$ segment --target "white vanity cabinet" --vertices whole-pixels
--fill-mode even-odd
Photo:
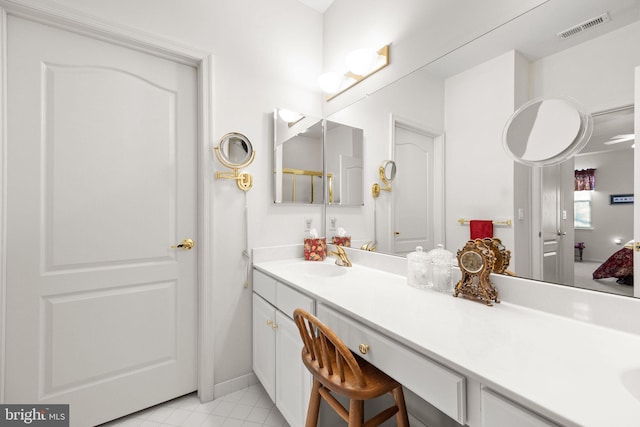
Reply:
[[[311,375],[303,364],[301,357],[302,344],[297,327],[292,319],[293,311],[298,306],[314,314],[315,303],[313,299],[259,271],[253,270],[253,369],[257,377],[284,417],[291,426],[304,426],[312,382]]]
[[[558,425],[553,423],[526,409],[495,392],[490,389],[483,387],[481,391],[481,399],[482,427],[511,427],[515,426],[522,427],[558,427]]]

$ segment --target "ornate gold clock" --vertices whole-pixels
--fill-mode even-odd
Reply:
[[[454,293],[455,298],[459,295],[466,298],[483,302],[491,307],[493,302],[499,303],[498,292],[491,283],[489,277],[493,269],[496,258],[493,249],[482,240],[478,239],[468,241],[464,247],[457,252],[457,257],[459,266],[463,276],[456,286]]]
[[[495,259],[493,268],[493,272],[495,273],[513,276],[516,275],[508,269],[509,264],[510,262],[511,254],[502,243],[500,239],[494,237],[492,238],[485,238],[484,241],[485,245],[489,247],[493,252]]]

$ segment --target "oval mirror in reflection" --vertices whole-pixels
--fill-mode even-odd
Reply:
[[[220,161],[226,166],[230,168],[243,168],[250,164],[253,160],[253,148],[251,143],[245,135],[236,132],[232,132],[224,135],[219,141],[219,145]]]
[[[395,179],[396,173],[396,163],[392,160],[386,160],[380,168],[380,177],[385,183],[389,183]]]
[[[521,107],[511,116],[506,125],[503,134],[503,146],[506,151],[514,160],[527,165],[538,166],[550,165],[562,162],[577,153],[587,144],[593,129],[593,119],[583,108],[574,101],[566,98],[539,98],[528,102]]]

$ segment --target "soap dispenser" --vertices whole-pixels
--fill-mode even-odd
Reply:
[[[412,252],[407,255],[407,280],[409,285],[418,288],[425,288],[429,287],[428,280],[428,257],[421,246],[417,246],[415,252]]]

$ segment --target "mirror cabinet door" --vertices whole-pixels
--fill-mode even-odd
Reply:
[[[331,121],[326,121],[325,132],[326,165],[328,189],[328,205],[337,206],[362,206],[364,202],[364,157],[363,153],[364,143],[363,137],[364,133],[362,129],[357,128]]]
[[[324,204],[323,183],[323,127],[321,119],[281,109],[274,110],[273,138],[274,202],[278,204],[282,203],[297,204],[309,204],[320,205]]]
[[[345,206],[362,206],[364,202],[363,167],[363,130],[331,121],[324,121],[317,118],[281,109],[275,109],[274,114],[273,148],[274,152],[274,203],[307,204]]]

